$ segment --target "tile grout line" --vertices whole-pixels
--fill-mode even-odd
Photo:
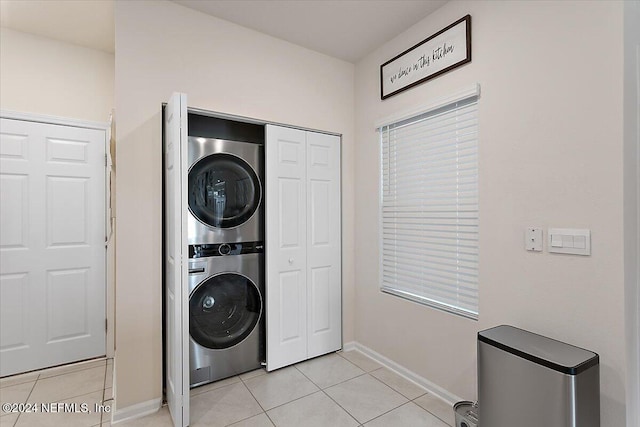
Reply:
[[[241,384],[247,389],[254,400],[259,406],[262,410],[265,415],[274,426],[276,426],[275,425],[267,413],[265,409],[262,405],[258,400],[251,390],[246,384],[244,379],[239,375],[238,376]],[[240,422],[245,420],[256,416],[260,414],[257,414],[250,417],[246,418],[245,419],[236,421],[236,423]],[[248,380],[252,379],[253,378],[257,378],[267,374],[266,372],[265,374],[256,376],[257,377],[248,378]]]
[[[30,379],[21,381],[19,382],[8,385],[4,385],[0,386],[0,390],[7,388],[25,384],[33,381],[37,381],[39,375],[36,375],[36,376]],[[2,378],[3,380],[6,378],[12,378],[10,377],[4,377]]]
[[[276,426],[276,424],[273,419],[269,416],[269,414],[265,411],[264,413],[267,418],[272,425],[275,426]]]
[[[298,369],[296,365],[293,365],[297,370],[317,387],[321,390],[327,389],[344,383],[368,374],[369,373],[363,371],[363,373],[347,379],[341,381],[323,388],[308,377],[299,369]]]
[[[356,349],[351,351],[353,351],[358,353],[379,365],[379,367],[373,370],[369,371],[369,373],[377,371],[383,369],[387,370],[414,384],[423,390],[424,390],[424,393],[414,399],[409,400],[413,401],[427,394],[436,397],[436,396],[431,393],[418,384],[413,381],[406,378],[402,375],[400,375],[392,369],[385,365],[381,365],[377,362],[359,350]],[[447,422],[443,420],[435,414],[424,407],[423,409],[432,414],[449,426],[453,427]],[[340,352],[341,355],[346,353],[344,350]],[[398,393],[403,394],[399,390]],[[341,356],[343,357],[348,360],[345,356]]]
[[[28,402],[39,381],[42,381],[55,378],[63,375],[81,372],[87,370],[102,367],[99,365],[97,366],[89,366],[79,369],[61,373],[56,375],[49,376],[45,378],[42,378],[42,371],[48,370],[48,368],[37,371],[31,371],[37,374],[35,377],[33,385],[25,401]],[[65,398],[60,400],[67,400],[96,393],[102,390],[102,397],[100,400],[100,404],[104,405],[104,398],[106,378],[108,364],[107,362],[108,358],[104,358],[104,366],[105,370],[102,389],[93,391],[86,393]],[[18,413],[18,416],[13,424],[14,427],[17,425],[22,413]],[[100,414],[100,422],[95,426],[99,426],[103,423],[102,419],[104,412]],[[13,385],[22,385],[31,381],[26,381],[26,382],[15,384]],[[96,363],[99,361],[91,361],[90,363]],[[66,366],[74,366],[70,364]]]
[[[380,379],[372,375],[369,375],[377,381],[390,389],[406,399],[408,400],[406,401],[411,401],[413,400],[404,395],[400,392]]]
[[[314,382],[301,371],[298,369],[296,365],[293,365],[298,371],[308,379],[321,390],[327,389],[344,383],[360,377],[364,375],[368,375],[369,373],[363,370],[363,373],[350,378],[346,379],[334,384],[328,386],[323,389],[323,388]]]
[[[39,379],[40,374],[38,374],[28,395],[25,402],[28,402],[31,395],[32,394]],[[13,426],[15,427],[17,424],[22,414],[20,411],[18,414],[18,416],[14,422]]]
[[[399,406],[393,408],[386,412],[392,411],[405,404],[412,401],[411,399],[396,390],[371,374],[372,372],[385,368],[381,366],[369,372],[357,365],[340,354],[337,355],[341,356],[345,360],[359,369],[363,371],[363,373],[359,375],[353,377],[329,386],[322,388],[316,384],[309,378],[295,365],[296,369],[311,381],[315,385],[320,388],[323,393],[333,401],[358,423],[360,425],[364,425],[364,423],[360,424],[359,420],[353,415],[345,408],[336,401],[327,393],[326,394],[326,389],[343,384],[354,379],[361,377],[365,375],[368,375],[381,383],[395,392],[399,394],[408,401],[403,403]],[[378,416],[385,415],[382,414]],[[375,416],[372,420],[376,418]],[[372,421],[369,420],[365,422]]]
[[[435,417],[449,427],[453,427],[446,421],[441,418],[436,414],[429,410],[416,403],[415,400],[416,400],[425,395],[431,394],[427,391],[426,391],[418,397],[411,399],[392,387],[383,382],[383,381],[372,375],[370,376],[386,385],[409,400],[410,402],[414,402],[415,404],[429,413]],[[385,366],[381,366],[367,373],[375,372],[376,371],[387,368]],[[350,361],[343,355],[346,352],[342,351],[337,353],[346,360]],[[363,370],[365,369],[359,366],[358,367]],[[367,358],[369,356],[363,355]],[[349,361],[352,363],[354,362]]]
[[[405,395],[401,392],[385,382],[383,380],[371,375],[371,377],[388,387],[392,390],[399,394],[410,401],[414,401],[411,398]],[[428,393],[425,391],[424,393],[417,397],[420,397]]]
[[[266,413],[266,410],[258,400],[251,390],[246,384],[244,380],[239,376],[237,377],[240,378],[240,381],[247,390],[248,390],[252,397],[260,407],[262,410],[262,411]]]
[[[412,400],[407,398],[407,397],[390,386],[385,383],[381,380],[372,375],[368,375],[372,378],[377,381],[381,384],[388,388],[392,391],[398,394],[404,398],[408,400],[407,401],[402,403],[401,404],[390,409],[382,414],[379,415],[370,420],[366,421],[367,423],[377,418],[386,414],[403,406],[408,403],[412,402]],[[363,425],[365,424],[364,422]]]
[[[406,395],[389,384],[388,384],[381,379],[373,375],[370,375],[375,379],[389,387],[410,401],[411,401],[415,400]],[[370,372],[376,372],[386,368],[382,367],[381,368],[375,370]],[[427,393],[423,390],[424,392],[417,397],[420,397]],[[389,371],[396,375],[393,371]],[[404,380],[405,379],[399,376],[400,378]]]
[[[446,426],[453,427],[451,424],[433,412],[423,407],[419,404],[414,401],[418,399],[425,396],[426,395],[431,395],[427,392],[426,392],[420,396],[416,397],[415,399],[411,400],[413,402],[421,408],[428,412],[430,414],[437,418],[439,420],[443,422]]]
[[[361,353],[358,353],[365,357],[369,360],[377,365],[378,365],[378,367],[369,371],[368,372],[365,368],[358,365],[354,362],[349,359],[345,356],[346,352],[344,351],[337,352],[337,354],[341,356],[344,359],[348,361],[363,370],[369,373],[380,369],[385,368],[385,366],[381,365],[377,362],[365,355]],[[359,351],[357,350],[352,350],[357,352]]]
[[[355,420],[355,421],[358,425],[362,425],[358,419],[357,420],[353,414],[352,414],[345,408],[339,403],[335,400],[323,389],[324,390],[321,390],[325,395],[326,396],[332,401],[353,419]]]
[[[104,406],[104,401],[106,389],[106,382],[108,366],[106,362],[105,363],[105,370],[103,380],[103,388],[102,393],[101,406]],[[105,413],[103,410],[100,415],[100,426],[102,423],[103,418]]]
[[[320,387],[316,384],[299,369],[294,365],[299,372],[320,389],[320,391],[332,401],[353,419],[355,420],[358,425],[360,425],[360,422],[348,411],[341,405],[330,396],[325,390],[327,388],[333,387],[334,385],[329,386],[324,389]],[[345,382],[350,380],[346,380],[342,382]]]
[[[253,394],[249,388],[245,383],[245,386],[247,388],[254,398],[258,403],[272,423],[275,425],[269,416],[267,412],[280,407],[299,400],[321,391],[322,391],[322,389],[312,381],[309,378],[309,380],[312,384],[318,388],[318,390],[316,390],[308,394],[293,399],[287,402],[278,405],[266,410],[264,408]],[[300,373],[308,379],[301,371]],[[254,378],[258,377],[253,377],[253,378],[249,378],[249,380]],[[294,366],[295,368],[295,365],[291,365]]]
[[[233,376],[217,380],[207,383],[201,385],[190,389],[190,398],[192,398],[217,390],[221,388],[240,383],[241,381],[238,374]],[[231,380],[229,379],[236,378],[239,380],[227,384],[218,386],[214,388],[211,388],[207,390],[204,390],[205,387],[221,382]],[[201,390],[194,393],[192,392],[195,390]]]
[[[413,403],[422,409],[431,414],[437,418],[442,421],[439,417],[412,401],[427,394],[426,392],[422,394],[414,399],[412,399],[402,393],[380,379],[370,374],[373,372],[384,369],[384,367],[382,366],[368,372],[361,367],[343,357],[346,360],[365,372],[369,376],[382,384],[406,399],[408,400],[396,407],[392,408],[385,412],[365,422],[367,423],[372,421],[380,417],[409,403]],[[324,388],[322,391],[332,400],[342,408],[340,404],[331,398],[331,396],[326,393]],[[355,419],[355,417],[351,414],[344,408],[343,408],[347,413]],[[351,380],[346,380],[342,382],[335,385],[338,385]],[[363,375],[359,375],[351,379],[357,378]],[[333,387],[334,385],[330,386],[326,389]],[[360,423],[358,419],[355,420]],[[363,425],[366,423],[361,423]]]
[[[205,391],[192,396],[190,395],[190,399],[197,396],[198,397],[214,391],[219,390],[223,388],[241,384],[244,386],[251,395],[254,400],[260,407],[265,414],[264,409],[255,397],[251,391],[246,385],[240,376],[241,375],[234,375],[240,380],[235,382],[219,387],[214,388],[210,390]],[[240,422],[247,420],[261,414],[257,414],[235,421],[230,424],[225,424],[225,427],[232,426]],[[229,377],[225,378],[218,380],[219,381],[223,381],[233,377]],[[215,383],[216,381],[213,381],[211,384]],[[165,404],[161,406],[166,406]]]
[[[371,419],[365,422],[368,423],[408,404],[412,403],[433,416],[447,426],[451,425],[431,411],[421,406],[414,401],[430,393],[425,392],[412,399],[385,382],[371,374],[384,368],[383,366],[367,371],[339,354],[346,361],[363,371],[363,373],[323,388],[317,384],[296,365],[293,365],[299,373],[311,383],[318,388],[318,390],[276,406],[267,410],[258,400],[247,384],[250,380],[269,374],[266,373],[245,379],[238,375],[238,381],[228,385],[242,383],[259,406],[270,422],[275,425],[273,419],[269,416],[268,411],[281,407],[310,396],[320,391],[353,419],[360,426],[364,425],[347,410],[330,396],[326,391],[330,388],[360,377],[368,374],[369,376],[373,378],[381,384],[403,397],[406,401],[398,405]],[[257,414],[234,422],[231,426],[246,420],[261,415]]]
[[[406,402],[397,407],[391,409],[369,420],[368,420],[364,423],[361,424],[364,425],[387,414],[400,408],[408,404],[413,403],[410,399],[409,401]],[[419,405],[418,405],[414,403],[414,404],[419,407]],[[425,408],[420,408],[423,409]]]
[[[91,394],[97,393],[101,391],[103,391],[103,389],[99,389],[97,390],[89,391],[82,394],[76,395],[71,396],[58,399],[51,399],[53,400],[64,401],[77,398],[83,396],[85,396]]]
[[[258,403],[263,409],[265,413],[274,409],[284,406],[288,404],[302,399],[311,395],[319,392],[323,390],[319,389],[303,396],[298,397],[286,402],[265,410],[259,402]]]

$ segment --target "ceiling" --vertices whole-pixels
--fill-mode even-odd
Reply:
[[[172,0],[175,2],[191,8],[325,54],[351,62],[356,62],[385,42],[393,38],[431,13],[444,4],[446,0],[271,0],[210,1],[196,0]]]
[[[444,4],[446,0],[219,0],[172,0],[182,5],[331,56],[355,63],[382,44],[396,36]],[[0,5],[0,26],[114,53],[114,0],[1,0]]]

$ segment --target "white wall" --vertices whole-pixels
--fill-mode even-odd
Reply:
[[[49,115],[100,122],[107,122],[114,104],[114,58],[113,54],[50,39],[5,28],[0,28],[0,109]]]
[[[116,404],[118,410],[161,397],[162,360],[161,335],[162,238],[161,221],[162,178],[161,163],[161,105],[175,91],[188,93],[188,106],[305,127],[341,133],[343,156],[343,201],[344,255],[343,282],[346,308],[353,306],[353,211],[354,65],[328,57],[168,2],[160,1],[129,1],[115,3],[116,37],[116,110],[118,119],[117,136],[117,197],[118,201],[116,319]],[[353,313],[345,310],[345,342],[353,339]]]
[[[623,148],[622,121],[623,85],[622,2],[468,1],[452,1],[356,64],[356,298],[356,340],[457,395],[469,399],[476,398],[476,332],[500,324],[510,324],[596,351],[600,355],[602,426],[623,427],[625,418],[625,365],[622,185]],[[482,85],[479,103],[480,297],[480,321],[471,321],[379,292],[378,192],[379,174],[379,149],[373,123],[398,111],[415,108],[474,83]],[[379,97],[379,65],[463,16],[472,15],[473,62],[382,102]],[[592,230],[592,255],[587,257],[525,252],[524,231],[527,226],[585,228]]]

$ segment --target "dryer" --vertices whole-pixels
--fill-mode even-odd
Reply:
[[[195,245],[189,245],[189,279],[190,385],[193,387],[259,368],[264,358],[264,256],[262,243],[244,243]]]
[[[188,141],[188,228],[187,235],[189,244],[208,244],[264,241],[263,224],[263,145],[254,143],[189,136]]]

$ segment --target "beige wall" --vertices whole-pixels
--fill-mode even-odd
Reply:
[[[640,213],[638,208],[640,200],[640,162],[638,156],[640,152],[640,106],[638,101],[640,97],[640,1],[625,2],[624,17],[624,149],[624,217],[626,322],[628,379],[627,386],[627,422],[629,426],[640,425],[640,273],[640,227]]]
[[[43,115],[104,123],[108,123],[114,104],[114,54],[84,47],[2,27],[0,31],[0,109]],[[107,356],[113,357],[114,329],[113,331],[114,249],[113,239],[107,246],[107,305],[109,325],[107,336]]]
[[[9,110],[101,122],[107,122],[114,104],[114,54],[104,52],[17,31],[6,28],[0,28],[0,109]]]
[[[122,408],[161,397],[161,105],[174,90],[188,93],[189,106],[343,133],[344,342],[356,340],[463,398],[475,398],[475,337],[478,330],[508,323],[594,350],[601,355],[602,423],[609,427],[623,426],[625,377],[622,193],[622,11],[620,2],[451,2],[362,60],[354,69],[352,65],[166,2],[116,2],[115,92],[117,96],[118,177],[117,320],[117,406]],[[378,292],[378,151],[374,122],[395,112],[415,107],[473,83],[480,83],[480,201],[481,205],[480,320],[475,323]],[[1,28],[0,38],[0,108],[105,122],[114,103],[114,55]],[[473,63],[382,102],[379,98],[379,64],[468,13],[473,17]],[[581,257],[524,252],[523,233],[526,226],[591,228],[593,256]]]
[[[602,426],[623,427],[625,416],[625,360],[622,195],[623,6],[621,2],[504,2],[452,1],[356,64],[356,288],[356,340],[462,398],[476,398],[476,332],[500,324],[510,324],[593,350],[600,354]],[[480,269],[480,321],[471,321],[379,292],[378,189],[379,152],[374,122],[399,111],[415,108],[474,83],[480,83],[479,115]],[[473,62],[382,102],[379,97],[379,65],[468,13],[472,15]],[[592,255],[587,257],[525,252],[524,231],[527,226],[585,228],[592,230]]]
[[[116,109],[119,120],[117,130],[117,194],[118,204],[116,318],[116,403],[118,410],[161,397],[161,303],[162,272],[161,187],[161,105],[175,91],[187,93],[189,106],[343,134],[343,177],[344,277],[345,307],[353,307],[353,187],[354,65],[328,57],[168,2],[131,1],[116,3]],[[352,311],[345,310],[345,341],[353,340]]]

